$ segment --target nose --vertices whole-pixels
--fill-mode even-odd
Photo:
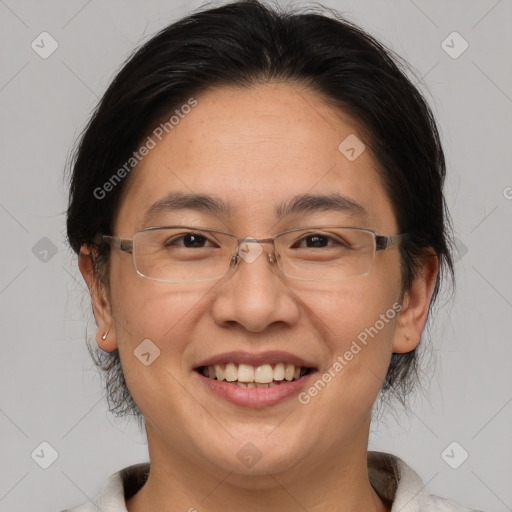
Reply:
[[[285,324],[290,326],[296,323],[300,317],[300,310],[297,298],[284,280],[275,263],[272,244],[265,243],[261,244],[254,239],[246,239],[240,245],[233,261],[231,271],[216,288],[216,295],[212,308],[212,314],[217,325],[222,326],[237,324],[252,332],[261,332],[274,324]]]

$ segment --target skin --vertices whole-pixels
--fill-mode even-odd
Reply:
[[[110,281],[107,287],[95,281],[88,248],[84,246],[79,258],[79,267],[90,289],[97,325],[96,343],[105,351],[119,350],[127,384],[145,419],[151,465],[149,481],[126,505],[130,512],[149,510],[188,510],[215,511],[236,510],[381,511],[390,510],[369,484],[366,458],[371,412],[393,353],[414,350],[424,327],[437,270],[437,258],[427,258],[410,290],[402,298],[398,249],[379,252],[369,275],[333,283],[292,281],[275,274],[265,256],[250,264],[242,261],[235,271],[215,282],[166,285],[137,276],[130,255],[112,249]],[[364,140],[354,121],[326,104],[318,94],[295,84],[273,83],[244,89],[216,88],[197,96],[198,105],[149,153],[129,178],[115,221],[115,234],[129,237],[145,226],[140,220],[151,205],[171,191],[213,194],[231,202],[233,213],[229,218],[187,210],[161,214],[150,225],[190,224],[224,230],[242,237],[264,238],[305,224],[304,215],[276,221],[274,206],[298,194],[337,192],[361,204],[367,211],[365,218],[329,211],[307,214],[307,224],[341,224],[370,228],[381,234],[398,234],[396,217],[376,171],[377,163],[368,148],[352,163],[337,148],[350,133]],[[193,366],[208,357],[235,349],[256,352],[282,349],[314,362],[321,375],[364,329],[371,326],[398,300],[403,308],[308,405],[299,404],[296,397],[263,409],[249,409],[226,402],[199,384]],[[144,338],[159,346],[161,356],[145,367],[132,353]],[[237,452],[250,441],[263,457],[249,469],[238,459]]]

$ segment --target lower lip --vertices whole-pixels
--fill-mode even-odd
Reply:
[[[214,393],[224,399],[238,406],[252,408],[262,408],[274,405],[283,401],[299,393],[314,372],[312,372],[295,381],[290,382],[286,381],[273,387],[265,388],[243,388],[236,385],[224,381],[220,381],[206,377],[199,373],[195,372],[206,386]]]

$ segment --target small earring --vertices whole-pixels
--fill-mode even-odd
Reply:
[[[106,331],[102,337],[102,340],[106,340],[107,337],[110,329]]]

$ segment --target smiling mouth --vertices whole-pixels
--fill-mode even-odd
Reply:
[[[223,381],[244,388],[267,388],[277,386],[298,380],[311,372],[313,369],[293,365],[288,363],[264,364],[256,366],[245,364],[228,363],[208,366],[202,366],[196,369],[203,376],[214,380]]]

